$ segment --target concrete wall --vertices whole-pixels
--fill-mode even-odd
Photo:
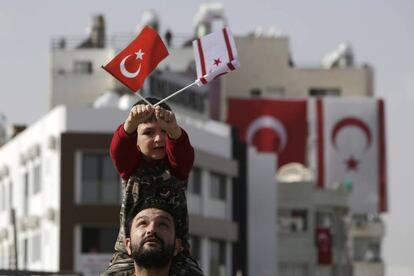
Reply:
[[[274,176],[275,158],[275,154],[267,154],[259,153],[253,148],[248,147],[248,187],[247,196],[248,212],[247,216],[248,256],[248,275],[277,275],[277,239],[276,222],[277,198],[276,181]]]
[[[111,49],[76,49],[72,50],[64,49],[54,49],[51,53],[50,59],[51,67],[51,87],[49,97],[49,109],[61,104],[70,105],[84,105],[93,103],[95,99],[99,96],[106,90],[112,90],[115,86],[116,80],[109,74],[100,67],[106,64],[111,60],[115,52]],[[78,73],[74,71],[74,65],[75,61],[90,61],[92,64],[92,74]]]

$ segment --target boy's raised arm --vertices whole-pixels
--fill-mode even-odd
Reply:
[[[113,162],[122,179],[128,180],[130,176],[138,166],[141,159],[141,153],[138,149],[136,143],[137,139],[137,135],[136,131],[131,134],[127,134],[122,123],[117,129],[114,134],[112,138],[110,149],[110,155]]]
[[[180,179],[187,179],[192,168],[194,161],[194,150],[189,140],[187,133],[181,128],[181,134],[179,138],[175,140],[169,137],[166,140],[166,151],[169,162],[175,176]]]

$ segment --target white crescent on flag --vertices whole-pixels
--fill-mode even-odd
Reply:
[[[198,86],[204,85],[216,78],[229,72],[238,69],[240,66],[238,59],[237,51],[234,39],[230,30],[226,27],[219,31],[207,35],[193,41],[193,46],[195,58],[197,74],[197,78],[196,82]]]

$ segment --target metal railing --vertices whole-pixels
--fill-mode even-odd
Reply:
[[[75,35],[70,36],[55,36],[51,38],[50,43],[50,47],[53,49],[74,49],[79,47],[83,41],[87,40],[89,36]],[[121,49],[125,47],[136,37],[137,33],[130,32],[128,33],[116,33],[106,37],[105,42],[105,48],[108,47],[116,49]],[[173,48],[182,47],[185,43],[189,41],[193,38],[191,34],[175,33],[172,35],[171,46]],[[162,36],[163,40],[165,38]]]

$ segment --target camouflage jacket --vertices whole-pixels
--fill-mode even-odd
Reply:
[[[118,276],[129,275],[133,275],[134,269],[134,262],[127,253],[124,242],[125,238],[125,224],[127,220],[127,215],[136,204],[140,204],[144,201],[149,202],[155,202],[159,199],[165,200],[166,199],[173,204],[174,208],[176,229],[177,229],[177,237],[183,240],[183,250],[173,260],[170,275],[178,276],[193,275],[191,276],[203,275],[196,261],[190,257],[189,251],[190,247],[188,241],[188,213],[185,193],[187,181],[182,181],[171,175],[168,163],[163,161],[155,166],[143,165],[125,182],[123,182],[123,195],[120,213],[120,228],[117,240],[115,246],[115,252],[107,270],[100,275],[114,275]]]

